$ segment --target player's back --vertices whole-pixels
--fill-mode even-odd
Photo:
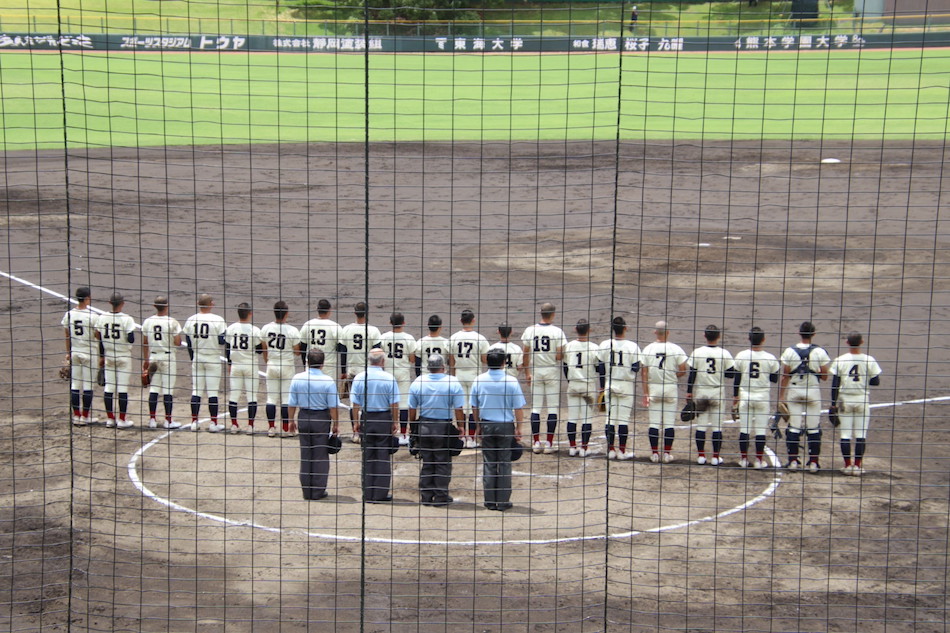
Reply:
[[[424,365],[430,355],[435,354],[441,354],[443,358],[447,358],[450,352],[450,344],[449,340],[441,336],[427,336],[420,338],[417,342],[417,354],[422,360]]]
[[[641,351],[638,345],[632,340],[611,338],[602,342],[599,347],[599,360],[605,364],[608,382],[634,382],[636,378],[634,369],[641,361]]]
[[[416,341],[411,335],[405,332],[398,332],[390,331],[381,335],[379,341],[381,349],[386,353],[386,369],[391,373],[408,370],[412,367],[412,363],[416,350]]]
[[[315,318],[307,321],[300,329],[301,342],[305,343],[308,349],[316,349],[325,353],[325,365],[336,365],[337,346],[340,342],[343,329],[338,323],[329,319]]]
[[[262,337],[268,349],[268,365],[294,365],[295,348],[300,342],[300,332],[293,326],[285,323],[272,322],[261,328]]]
[[[489,346],[489,351],[493,349],[500,349],[504,352],[506,357],[505,362],[505,368],[507,373],[511,376],[517,378],[519,374],[520,368],[523,362],[523,347],[510,341],[505,342],[499,341]]]
[[[706,345],[695,349],[688,361],[689,366],[697,371],[694,386],[698,388],[715,389],[722,389],[725,385],[725,373],[734,367],[734,361],[730,352],[722,347]]]
[[[648,380],[650,384],[659,385],[670,385],[677,384],[678,380],[677,374],[681,366],[687,362],[687,357],[682,348],[675,344],[667,341],[662,342],[656,341],[646,346],[641,353],[642,363],[648,370]]]
[[[170,353],[174,351],[175,347],[174,338],[183,332],[181,326],[177,320],[167,315],[152,315],[143,322],[142,327],[143,336],[147,337],[150,352],[161,352]]]
[[[568,343],[564,349],[564,363],[567,367],[567,377],[570,382],[593,382],[597,377],[597,365],[599,361],[600,348],[594,342],[575,340]]]
[[[778,361],[774,355],[763,350],[745,349],[736,354],[734,361],[734,366],[737,372],[741,374],[740,383],[740,392],[749,393],[766,393],[770,391],[772,382],[770,376],[779,372],[780,368]]]
[[[349,374],[354,375],[365,370],[367,365],[367,354],[369,350],[378,345],[381,334],[377,327],[366,323],[361,324],[355,322],[347,325],[342,329],[340,341],[347,350],[347,366]]]
[[[522,335],[522,341],[528,353],[528,363],[532,372],[545,372],[560,371],[559,362],[557,358],[559,352],[567,343],[566,336],[560,328],[552,324],[540,323],[527,327]]]
[[[69,331],[72,351],[89,355],[94,355],[99,350],[96,337],[97,315],[91,309],[87,308],[73,308],[65,314],[62,322],[63,326]]]
[[[875,359],[867,354],[861,353],[855,354],[847,353],[836,358],[832,365],[831,374],[839,376],[839,395],[862,397],[867,394],[870,380],[876,376],[880,375],[882,370]]]
[[[197,313],[188,319],[184,327],[184,333],[190,340],[197,360],[212,361],[219,358],[222,351],[222,345],[220,339],[228,328],[222,316],[211,313]]]
[[[450,338],[453,359],[456,372],[478,372],[481,367],[481,358],[487,353],[489,345],[487,339],[479,333],[473,330],[461,330],[454,333]]]
[[[226,341],[230,348],[230,357],[232,364],[256,364],[257,346],[263,341],[261,330],[250,322],[236,322],[227,327],[226,334]]]
[[[96,320],[97,328],[100,334],[100,339],[106,355],[111,357],[130,356],[132,343],[128,339],[128,335],[134,331],[135,327],[134,319],[125,313],[108,312],[97,316]]]

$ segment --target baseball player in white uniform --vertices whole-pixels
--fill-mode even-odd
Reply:
[[[465,448],[475,448],[477,444],[475,436],[477,428],[473,415],[470,396],[472,386],[482,367],[485,363],[489,344],[486,338],[475,330],[475,313],[469,309],[461,311],[460,320],[463,329],[454,333],[450,338],[450,352],[449,359],[453,374],[458,379],[462,386],[465,398],[463,411],[467,420],[467,432],[464,438]]]
[[[296,372],[295,359],[299,353],[301,337],[298,329],[287,323],[289,308],[285,301],[279,300],[274,305],[275,320],[261,328],[262,338],[267,348],[266,383],[267,392],[266,413],[268,421],[268,436],[274,438],[277,434],[275,423],[279,405],[282,425],[281,437],[294,437],[296,422],[291,423],[289,412],[290,385]]]
[[[170,316],[167,297],[160,296],[155,299],[153,305],[157,313],[147,319],[142,323],[143,347],[143,370],[150,374],[148,403],[149,415],[149,428],[157,428],[157,407],[159,395],[162,396],[165,419],[163,425],[166,430],[180,428],[181,424],[173,420],[173,396],[175,383],[177,379],[177,366],[175,353],[182,341],[182,328],[178,321]]]
[[[551,303],[543,303],[540,308],[541,321],[525,329],[522,335],[526,381],[531,385],[532,393],[531,423],[534,453],[556,453],[554,438],[556,433],[560,400],[561,363],[567,339],[563,331],[553,324],[555,313],[555,306]],[[540,422],[542,409],[547,411],[546,438],[543,443],[540,439]]]
[[[87,287],[79,287],[76,291],[77,306],[67,311],[62,320],[66,341],[66,361],[70,367],[70,401],[72,412],[72,423],[78,426],[84,426],[94,421],[90,416],[99,362],[99,344],[96,327],[97,315],[91,308],[91,290]]]
[[[136,325],[132,317],[122,312],[125,303],[121,294],[115,293],[110,297],[111,312],[100,314],[95,321],[104,354],[105,379],[104,398],[107,416],[106,427],[127,428],[133,426],[133,420],[127,419],[128,399],[128,385],[132,371],[131,347],[134,342],[134,333]],[[115,418],[113,407],[113,395],[117,395],[119,412],[118,422]]]
[[[242,394],[246,396],[248,424],[245,430],[246,434],[253,434],[258,407],[259,382],[260,381],[258,355],[262,355],[265,363],[269,359],[261,330],[252,323],[253,314],[250,304],[243,302],[237,306],[238,321],[229,325],[225,333],[227,362],[229,375],[229,399],[228,403],[232,434],[239,433],[238,414],[238,402]]]
[[[655,463],[661,460],[659,453],[659,442],[661,431],[663,436],[663,463],[669,463],[673,460],[672,448],[675,438],[675,422],[678,411],[677,403],[678,395],[678,379],[687,373],[687,356],[681,347],[668,341],[669,331],[667,321],[658,321],[655,326],[656,341],[646,346],[641,353],[643,396],[643,405],[649,409],[649,439],[651,446],[651,461]]]
[[[423,374],[421,364],[423,359],[427,359],[433,354],[439,354],[444,359],[448,358],[450,350],[450,345],[449,340],[441,335],[443,322],[439,315],[431,315],[428,320],[427,327],[429,334],[420,338],[417,342],[416,364],[415,373],[417,377]]]
[[[629,431],[628,423],[633,411],[636,376],[641,367],[641,350],[636,343],[626,338],[628,328],[624,318],[617,316],[611,322],[611,338],[603,341],[599,347],[599,360],[604,364],[606,376],[604,387],[606,414],[607,459],[627,460],[635,458],[633,449],[627,450]]]
[[[341,366],[341,375],[346,375],[341,398],[346,398],[349,391],[349,385],[355,376],[368,369],[368,359],[367,355],[370,350],[379,346],[380,330],[367,322],[368,308],[366,302],[359,302],[354,306],[355,322],[349,324],[343,328],[340,336],[341,350],[340,362]],[[360,442],[360,436],[357,430],[357,422],[354,411],[350,409],[350,416],[352,431],[352,441],[356,443]]]
[[[341,340],[343,329],[339,324],[331,319],[332,303],[326,299],[319,299],[317,306],[318,318],[311,319],[302,325],[300,332],[301,337],[300,354],[302,360],[306,361],[308,349],[316,349],[324,352],[324,360],[323,373],[333,379],[335,383],[338,378],[342,379],[339,360],[339,353],[343,347]]]
[[[734,386],[735,373],[733,357],[730,352],[719,346],[721,334],[720,329],[714,325],[710,325],[705,328],[704,335],[706,345],[696,348],[692,353],[687,362],[689,368],[687,392],[687,400],[702,401],[704,405],[697,407],[695,439],[698,464],[720,465],[724,462],[720,455],[722,444],[722,420],[727,410],[731,409],[731,398],[726,388]],[[712,455],[707,461],[706,453],[706,439],[711,429]]]
[[[500,349],[505,352],[506,357],[505,366],[506,372],[511,376],[517,379],[523,368],[523,359],[524,355],[522,346],[511,341],[512,327],[506,323],[502,323],[498,328],[499,341],[489,346],[489,350],[494,349]]]
[[[740,461],[738,466],[745,468],[750,465],[749,450],[750,437],[754,438],[755,448],[755,461],[750,463],[757,469],[767,468],[768,464],[765,458],[766,434],[771,408],[771,384],[778,384],[780,365],[774,355],[763,350],[766,335],[760,327],[752,327],[749,333],[749,340],[751,347],[736,354],[734,362],[735,372],[733,403],[738,407],[740,431],[739,438]]]
[[[400,394],[400,408],[399,412],[400,428],[399,443],[404,446],[409,444],[408,428],[409,412],[408,400],[409,396],[409,389],[413,380],[413,373],[415,369],[417,342],[410,334],[404,331],[405,321],[404,315],[400,312],[393,312],[390,317],[391,331],[384,333],[380,336],[380,347],[386,354],[386,370],[396,378]]]
[[[801,323],[799,330],[801,342],[785,350],[780,359],[782,370],[779,392],[779,401],[786,403],[790,416],[786,433],[786,442],[789,460],[787,466],[790,471],[800,469],[799,449],[801,433],[807,431],[807,450],[809,457],[807,469],[816,474],[820,469],[819,459],[822,435],[820,425],[821,396],[819,383],[828,379],[831,359],[824,349],[812,343],[816,328],[811,321]]]
[[[838,415],[840,435],[840,445],[845,464],[842,472],[848,475],[859,476],[864,474],[863,461],[869,424],[869,386],[879,386],[882,369],[873,357],[861,352],[861,347],[864,343],[863,336],[858,332],[850,332],[847,337],[849,352],[836,358],[831,365],[830,372],[832,376],[832,404],[829,411]],[[852,440],[854,456],[852,462]]]
[[[197,304],[199,312],[187,319],[183,328],[189,355],[192,362],[193,389],[191,399],[191,431],[197,431],[200,408],[203,394],[207,394],[209,414],[211,420],[207,428],[208,432],[219,432],[225,430],[225,426],[218,423],[219,402],[218,398],[222,373],[222,355],[225,343],[225,333],[227,325],[223,317],[211,312],[215,303],[209,294],[204,293],[199,296]]]
[[[567,433],[569,444],[569,455],[583,457],[587,455],[597,399],[600,390],[599,385],[598,365],[601,365],[598,346],[589,340],[590,324],[586,319],[580,319],[574,328],[578,339],[568,342],[564,349],[564,372],[568,381],[567,398]],[[577,422],[581,424],[581,445],[577,446]]]

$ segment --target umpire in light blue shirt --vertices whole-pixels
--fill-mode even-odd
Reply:
[[[393,501],[390,491],[392,475],[392,467],[390,450],[393,435],[399,431],[399,415],[400,393],[395,377],[383,369],[386,359],[386,353],[377,347],[369,351],[367,370],[357,375],[353,380],[350,396],[353,407],[354,430],[362,435],[363,474],[362,483],[364,501],[368,503],[384,503]]]
[[[408,404],[410,419],[415,423],[417,440],[423,463],[420,472],[419,485],[422,505],[446,506],[454,502],[448,491],[452,470],[450,441],[453,422],[460,430],[464,428],[464,392],[458,378],[445,374],[445,359],[439,354],[431,354],[426,361],[429,373],[419,376],[410,387]]]
[[[504,370],[506,355],[503,349],[492,349],[487,354],[488,371],[478,376],[472,386],[471,393],[473,412],[480,431],[483,461],[483,486],[485,497],[485,507],[491,510],[504,511],[511,508],[512,478],[511,451],[513,441],[521,441],[522,433],[523,411],[526,401],[518,381]]]
[[[338,414],[339,400],[335,380],[323,373],[324,352],[314,349],[307,353],[307,362],[309,369],[294,376],[291,383],[289,401],[289,419],[294,420],[297,413],[298,434],[301,450],[300,480],[304,499],[314,501],[326,497],[329,468],[328,440],[330,435],[338,433]]]

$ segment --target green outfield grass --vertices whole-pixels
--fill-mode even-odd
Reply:
[[[624,139],[947,139],[950,50],[907,51],[833,51],[829,53],[594,55],[590,54],[508,55],[372,55],[369,59],[369,140],[398,141],[614,139],[618,133]],[[64,54],[62,74],[57,53],[0,53],[2,144],[4,150],[62,147],[64,118],[69,146],[142,146],[319,141],[364,141],[364,58],[359,55],[196,53]]]

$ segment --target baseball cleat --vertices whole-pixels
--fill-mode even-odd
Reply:
[[[658,463],[660,460],[660,456],[658,452],[652,452],[652,453],[650,457],[650,461],[653,463]]]
[[[537,441],[533,443],[532,451],[534,454],[538,454],[542,453],[543,449],[543,447],[540,441]]]
[[[577,455],[582,458],[587,457],[588,453],[589,454],[588,450],[584,448],[579,448],[581,449],[578,449]]]
[[[215,424],[213,423],[209,425],[207,430],[210,432],[216,433],[224,431],[226,428],[224,424]]]
[[[724,461],[721,457],[717,456],[713,456],[710,460],[710,464],[714,466],[716,466],[721,465]]]
[[[155,418],[151,418],[148,423],[148,428],[152,429],[156,429],[158,426],[157,421]]]
[[[116,426],[116,422],[114,418],[107,418],[105,425],[108,428],[112,428]]]
[[[575,446],[571,446],[569,449],[569,456],[573,457],[578,455],[578,450]]]
[[[177,429],[181,428],[183,426],[179,423],[171,420],[167,420],[163,423],[163,427],[168,430]]]
[[[236,424],[232,424],[230,428],[230,433],[233,434],[237,434],[241,431],[240,430],[239,426]]]
[[[753,466],[757,469],[761,469],[768,468],[769,464],[768,463],[765,459],[757,458]]]
[[[616,460],[618,455],[616,450],[612,449],[610,449],[607,454],[607,459],[610,460]]]
[[[130,419],[126,419],[124,420],[120,420],[116,422],[116,428],[129,428],[134,426],[134,422]]]
[[[360,434],[356,432],[353,432],[351,436],[351,442],[355,444],[359,444],[361,440],[360,439]]]
[[[853,475],[853,468],[855,468],[851,465],[845,465],[840,471],[842,474],[847,475]]]
[[[801,462],[797,459],[790,459],[786,466],[786,470],[795,471],[801,469]]]
[[[559,449],[550,442],[547,441],[543,443],[543,454],[552,454],[557,452]]]
[[[88,421],[82,416],[71,416],[71,420],[73,425],[78,426],[86,426]]]
[[[199,430],[199,426],[198,422],[193,422],[188,426],[190,426],[190,430],[193,432],[197,432]]]
[[[672,452],[665,452],[663,456],[663,463],[667,464],[672,462],[674,458],[673,457],[671,453]]]
[[[820,469],[820,466],[817,460],[810,460],[808,463],[808,471],[813,474],[818,473]]]
[[[705,465],[707,462],[707,458],[703,455],[701,455],[697,457],[697,464],[701,465]]]
[[[738,461],[738,466],[741,468],[748,468],[750,464],[749,460],[747,458],[743,457]]]
[[[398,440],[399,445],[402,446],[408,446],[409,444],[409,439],[407,435],[405,434],[400,434]]]
[[[852,475],[855,476],[859,476],[857,477],[864,475],[866,471],[865,470],[862,466],[854,465],[852,467]]]
[[[268,437],[272,438],[277,436],[277,432],[275,427],[271,426],[273,427],[269,427],[268,432],[267,431]]]
[[[254,427],[249,425],[245,428],[244,433],[247,435],[253,435],[254,433]]]
[[[621,451],[619,457],[620,460],[625,461],[634,460],[634,453],[631,449],[630,451]]]

